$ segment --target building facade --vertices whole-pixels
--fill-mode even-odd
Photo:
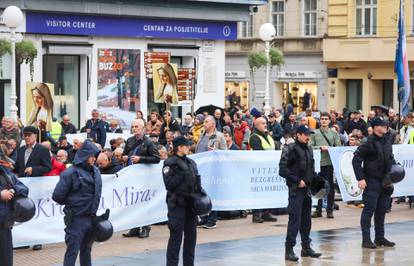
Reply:
[[[327,73],[326,68],[322,61],[322,40],[327,31],[327,0],[309,0],[295,1],[273,0],[266,5],[251,10],[250,19],[239,24],[239,37],[237,41],[226,41],[226,76],[225,91],[226,95],[236,92],[241,104],[247,107],[263,107],[265,92],[265,69],[259,69],[254,76],[254,83],[250,72],[247,60],[247,56],[250,51],[264,51],[264,43],[258,36],[259,28],[263,23],[270,22],[275,26],[276,36],[272,44],[283,52],[285,63],[279,69],[273,68],[270,75],[271,105],[277,108],[281,108],[283,103],[291,102],[294,106],[295,112],[299,113],[308,107],[317,110],[327,110]]]
[[[351,110],[362,109],[366,115],[373,105],[383,105],[392,107],[398,111],[398,91],[396,77],[394,73],[394,64],[398,26],[399,1],[359,0],[329,0],[328,36],[324,40],[323,46],[324,52],[324,60],[331,74],[328,80],[329,105],[338,109],[347,108]],[[405,22],[407,38],[407,50],[411,79],[413,76],[414,44],[414,16],[414,2],[410,0],[404,0],[405,12]],[[413,103],[411,91],[410,105],[412,109]],[[411,90],[414,84],[411,80]]]
[[[160,111],[166,107],[161,96],[168,88],[168,84],[173,84],[178,92],[172,100],[172,110],[176,116],[181,116],[187,112],[195,111],[198,107],[209,104],[223,106],[224,86],[225,41],[237,39],[237,22],[248,19],[250,5],[262,4],[264,1],[181,0],[125,1],[121,3],[104,0],[99,1],[25,0],[17,3],[24,13],[25,21],[17,30],[26,39],[33,41],[39,54],[34,61],[33,82],[44,82],[49,84],[54,103],[53,116],[59,118],[65,114],[69,114],[76,125],[80,128],[89,117],[92,109],[97,108],[107,114],[108,119],[114,118],[121,120],[121,126],[127,126],[134,117],[136,111],[141,110],[146,115],[153,110]],[[31,78],[30,66],[22,64],[18,69],[18,90],[19,112],[23,122],[27,121],[33,104],[28,82]],[[3,87],[4,100],[0,109],[3,115],[7,115],[9,106],[8,96],[10,80],[6,73],[0,82]],[[3,0],[0,4],[1,9],[13,4],[17,5],[15,1]],[[9,31],[4,25],[0,25],[0,32],[7,37]],[[166,72],[169,76],[170,83],[164,83],[161,78]],[[6,56],[2,63],[8,65]],[[166,70],[165,62],[170,65]],[[175,73],[174,79],[170,74]]]

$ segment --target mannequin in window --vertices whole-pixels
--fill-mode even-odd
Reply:
[[[309,89],[306,89],[305,93],[303,94],[302,103],[302,111],[304,111],[310,107],[311,97],[312,97],[311,93]]]

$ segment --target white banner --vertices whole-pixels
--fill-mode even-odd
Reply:
[[[102,148],[110,148],[110,140],[112,139],[116,139],[120,137],[126,140],[133,135],[129,132],[123,133],[106,133],[106,140],[105,147]],[[77,133],[75,134],[68,134],[64,135],[66,136],[69,143],[72,144],[74,139],[77,138],[84,140],[87,138],[87,133]]]
[[[352,164],[353,154],[357,147],[336,147],[334,148],[329,148],[329,152],[333,165],[335,174],[343,201],[349,201],[362,200],[362,190],[358,188],[358,183],[356,179]],[[393,153],[396,161],[403,165],[406,175],[404,180],[394,185],[394,190],[393,197],[414,195],[414,146],[410,145],[393,145]]]

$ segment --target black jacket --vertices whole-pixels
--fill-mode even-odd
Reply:
[[[22,183],[18,179],[10,170],[0,165],[0,191],[7,189],[15,189],[15,197],[19,196],[28,197],[28,188]],[[13,210],[12,203],[14,201],[9,201],[5,202],[0,199],[0,226],[4,226],[8,219],[11,215]],[[8,223],[7,223],[7,225],[13,225]]]
[[[312,180],[316,174],[314,164],[313,152],[312,148],[308,145],[295,141],[295,143],[290,144],[284,147],[279,164],[279,175],[284,178],[285,178],[289,187],[297,186],[302,179],[306,183],[309,188],[310,183],[311,185]]]
[[[289,134],[293,136],[296,132],[298,126],[297,123],[295,123],[293,124],[288,121],[284,124],[283,130],[283,134]]]
[[[392,145],[387,137],[380,137],[374,134],[368,137],[366,142],[359,146],[355,152],[353,157],[352,163],[357,180],[368,179],[373,178],[381,180],[387,175],[390,169],[391,165],[395,163],[394,157],[392,151]]]
[[[65,205],[64,211],[70,211],[73,216],[91,215],[95,215],[98,209],[101,196],[102,186],[101,174],[96,166],[90,166],[86,165],[87,159],[91,156],[96,156],[99,152],[99,151],[95,144],[87,140],[76,154],[74,161],[72,166],[62,173],[51,198],[60,205]]]
[[[192,193],[201,191],[201,180],[198,171],[196,163],[191,159],[186,156],[182,157],[176,155],[171,157],[164,161],[163,172],[163,178],[164,182],[167,192],[167,203],[169,207],[173,207],[177,205],[184,206],[188,204],[190,196]]]
[[[146,164],[156,164],[160,162],[160,159],[158,150],[154,143],[151,140],[151,139],[144,135],[143,138],[138,140],[135,136],[133,136],[127,139],[123,155],[128,155],[128,157],[135,155],[140,157],[140,159],[139,163]]]
[[[367,129],[367,125],[365,121],[362,119],[361,119],[356,122],[352,120],[349,120],[345,122],[344,129],[347,133],[348,134],[353,133],[351,132],[355,129],[358,129],[362,131],[362,133],[366,136],[368,133]]]
[[[18,176],[21,177],[27,176],[24,172],[27,167],[32,167],[32,172],[31,176],[34,177],[42,176],[51,171],[52,165],[50,154],[48,149],[44,147],[40,144],[36,143],[30,156],[29,157],[26,165],[25,166],[24,161],[26,146],[23,146],[18,149],[17,156],[17,160],[15,164],[15,170]]]
[[[165,145],[166,143],[166,137],[165,139],[166,129],[167,125],[165,121],[160,128],[160,133],[159,140],[160,144]],[[170,129],[168,130],[173,132],[177,131],[182,132],[182,130],[178,122],[174,119],[173,118],[168,127]]]
[[[121,170],[122,168],[123,170],[123,165],[117,160],[114,158],[112,158],[112,161],[110,166],[105,168],[99,168],[101,174],[115,174]]]
[[[60,122],[61,126],[62,126],[62,130],[64,134],[75,134],[77,133],[77,129],[76,128],[72,123],[68,123],[68,125],[66,125],[62,122]]]

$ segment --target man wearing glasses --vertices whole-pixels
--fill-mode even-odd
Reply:
[[[327,199],[327,218],[334,218],[333,214],[334,196],[335,194],[333,176],[333,168],[331,160],[328,151],[328,147],[334,147],[341,146],[340,138],[338,134],[333,130],[329,126],[331,121],[330,114],[326,112],[322,112],[320,118],[321,127],[315,131],[311,138],[311,144],[314,149],[321,149],[321,163],[320,161],[321,169],[320,174],[329,182],[330,188]],[[323,200],[320,199],[316,210],[312,217],[315,218],[322,217],[322,204]]]

